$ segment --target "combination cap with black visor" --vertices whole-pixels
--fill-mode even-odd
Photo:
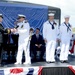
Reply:
[[[18,18],[16,19],[25,18],[26,18],[26,16],[22,14],[18,14]]]

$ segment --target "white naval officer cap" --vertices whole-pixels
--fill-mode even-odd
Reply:
[[[54,16],[56,14],[52,13],[49,13],[48,16]]]
[[[3,15],[1,13],[0,16],[1,17],[3,18]]]
[[[18,14],[18,19],[21,18],[26,18],[26,16],[22,14]]]
[[[70,18],[70,16],[69,15],[65,15],[64,18]]]

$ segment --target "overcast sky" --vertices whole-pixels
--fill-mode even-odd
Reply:
[[[75,13],[75,0],[7,0],[10,1],[14,1],[27,2],[35,3],[40,4],[51,6],[57,7],[61,8],[61,22],[65,21],[64,20],[64,16],[66,15],[70,15],[71,19],[70,17],[70,22],[74,28],[75,26],[75,15],[74,17]]]

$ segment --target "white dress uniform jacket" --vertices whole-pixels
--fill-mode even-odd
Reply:
[[[71,38],[72,38],[72,32],[71,25],[68,23],[67,25],[65,22],[61,24],[60,27],[60,35],[61,43],[61,47],[60,60],[68,60],[69,47]],[[68,29],[68,27],[69,27],[69,28]]]
[[[44,39],[48,40],[47,41],[46,46],[46,61],[49,62],[54,62],[55,61],[54,57],[56,45],[56,40],[58,37],[58,27],[55,23],[54,25],[54,29],[52,29],[52,24],[55,22],[51,22],[47,21],[43,24],[43,35]]]
[[[29,31],[30,27],[28,22],[25,23],[25,21],[18,23],[18,27],[19,25],[17,33],[19,33],[19,36],[18,47],[17,60],[18,63],[21,63],[22,59],[22,54],[24,49],[25,55],[25,62],[28,63],[26,62],[30,63],[30,57],[29,53],[30,55],[29,50],[28,44],[29,36]]]

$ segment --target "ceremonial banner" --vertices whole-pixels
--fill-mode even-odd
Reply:
[[[16,67],[18,68],[14,67],[12,68],[6,68],[2,70],[0,70],[0,75],[41,75],[42,67]]]
[[[75,66],[69,66],[70,70],[72,70],[72,71],[75,75]]]

